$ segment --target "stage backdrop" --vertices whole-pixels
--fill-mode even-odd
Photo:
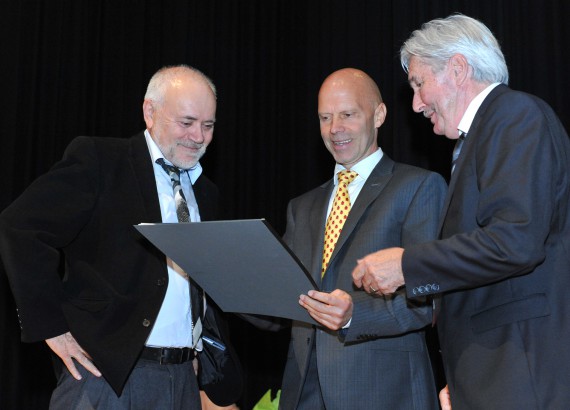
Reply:
[[[388,109],[387,119],[380,131],[380,144],[387,154],[399,161],[422,166],[447,175],[452,142],[432,133],[429,122],[411,111],[411,92],[399,63],[398,50],[404,40],[425,21],[459,12],[481,19],[493,30],[503,47],[511,73],[511,87],[539,95],[555,108],[568,129],[570,122],[567,80],[570,3],[565,0],[496,0],[492,2],[400,0],[315,0],[293,1],[249,0],[156,0],[62,1],[2,0],[0,14],[0,66],[3,90],[0,106],[1,120],[0,211],[59,158],[68,142],[77,135],[91,135],[128,137],[143,129],[141,108],[145,87],[151,75],[161,66],[182,63],[190,64],[209,74],[220,90],[215,139],[203,161],[205,172],[219,185],[225,197],[226,218],[265,218],[283,234],[287,201],[332,177],[333,161],[324,148],[319,133],[316,111],[317,93],[322,80],[334,70],[348,66],[363,69],[378,82]],[[45,409],[55,382],[45,344],[20,344],[15,307],[4,273],[0,271],[0,409]],[[278,388],[288,340],[287,330],[276,334],[259,331],[238,319],[232,320],[235,342],[246,369],[247,390],[239,404],[246,410],[269,388]]]

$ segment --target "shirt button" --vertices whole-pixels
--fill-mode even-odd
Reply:
[[[156,284],[158,285],[156,286],[162,287],[160,286],[164,286],[165,282],[165,279],[164,278],[160,278],[161,279],[158,279]]]
[[[146,319],[144,319],[142,323],[143,326],[145,327],[149,327],[151,323],[150,320]]]

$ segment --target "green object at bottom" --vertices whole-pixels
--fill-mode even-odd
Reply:
[[[278,410],[281,390],[278,390],[276,396],[272,401],[271,396],[271,390],[268,390],[255,406],[254,406],[252,410]]]

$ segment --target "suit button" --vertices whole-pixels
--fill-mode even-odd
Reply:
[[[158,278],[156,285],[160,287],[165,285],[166,280],[164,278],[160,278],[159,280]]]
[[[149,327],[151,323],[150,320],[146,319],[144,319],[142,323],[143,326],[145,327]]]

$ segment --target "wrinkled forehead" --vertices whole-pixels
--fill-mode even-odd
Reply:
[[[416,56],[411,56],[408,68],[408,82],[412,85],[417,84],[423,82],[426,76],[435,74],[434,67],[432,63]]]

